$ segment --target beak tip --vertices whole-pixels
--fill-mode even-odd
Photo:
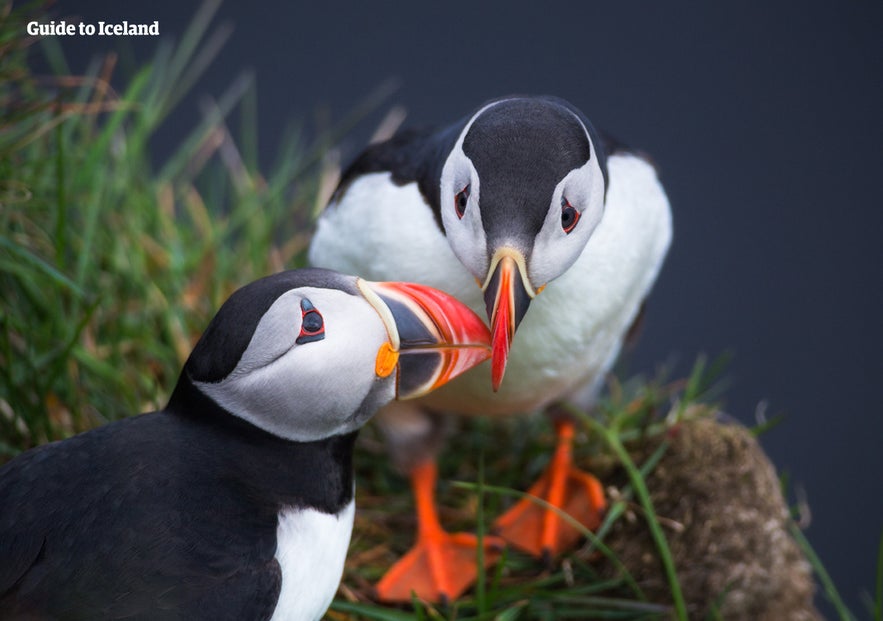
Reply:
[[[508,351],[503,351],[497,350],[492,357],[492,362],[491,375],[493,392],[498,392],[503,380],[506,368],[507,356]]]

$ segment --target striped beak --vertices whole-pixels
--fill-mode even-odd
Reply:
[[[526,264],[523,254],[513,248],[503,248],[495,252],[483,290],[487,314],[491,324],[492,346],[492,387],[495,392],[499,389],[504,375],[511,345],[514,335],[529,306],[532,299],[536,294],[530,284],[526,272]]]
[[[483,321],[465,305],[447,294],[427,286],[409,283],[391,282],[370,282],[358,280],[359,289],[380,315],[388,329],[389,341],[379,350],[375,370],[378,376],[385,377],[396,370],[396,399],[403,400],[423,396],[487,359],[491,357],[490,334]]]

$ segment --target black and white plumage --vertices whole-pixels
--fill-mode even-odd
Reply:
[[[490,320],[494,358],[417,402],[391,404],[377,417],[389,439],[394,459],[407,470],[434,458],[439,418],[430,414],[505,415],[537,411],[562,400],[587,408],[591,406],[660,270],[672,237],[669,203],[652,164],[642,156],[601,137],[578,108],[559,98],[514,96],[492,100],[449,126],[421,131],[404,131],[385,142],[369,146],[348,169],[320,219],[308,254],[313,265],[353,272],[371,279],[408,279],[445,290]],[[572,438],[571,431],[562,431],[560,438]],[[549,551],[545,543],[534,546]]]
[[[506,368],[506,379],[495,393],[491,390],[490,365],[482,365],[422,401],[432,408],[467,414],[501,414],[532,411],[564,398],[589,406],[605,373],[615,360],[626,334],[658,274],[671,240],[671,219],[668,201],[652,164],[641,156],[618,145],[610,149],[575,106],[552,97],[512,97],[491,101],[467,117],[439,130],[403,132],[384,143],[370,146],[345,172],[337,191],[322,215],[310,249],[311,264],[348,271],[373,279],[400,278],[441,288],[468,304],[475,312],[491,314],[494,270],[501,256],[515,256],[515,322],[519,321]],[[457,216],[463,189],[468,188],[462,217]]]
[[[311,269],[280,273],[252,283],[235,292],[216,315],[193,350],[165,410],[128,418],[18,455],[0,470],[0,619],[320,619],[330,603],[340,579],[354,517],[352,452],[357,431],[379,407],[394,399],[420,395],[489,356],[487,327],[460,303],[432,289],[400,283],[371,283],[325,270]]]

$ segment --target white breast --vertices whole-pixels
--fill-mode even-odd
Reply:
[[[362,176],[351,184],[340,203],[332,203],[322,214],[310,247],[309,260],[313,266],[329,268],[375,281],[393,280],[420,283],[441,289],[465,302],[480,292],[473,279],[455,256],[446,238],[434,220],[431,210],[425,203],[415,183],[399,186],[392,181],[389,173],[373,173]]]
[[[605,212],[601,222],[575,264],[534,299],[515,335],[503,384],[496,395],[491,391],[489,364],[485,364],[426,397],[434,408],[450,408],[469,414],[503,414],[536,410],[556,400],[566,399],[587,408],[594,400],[600,385],[619,353],[625,333],[633,322],[659,271],[671,240],[671,219],[668,201],[652,167],[643,160],[630,156],[613,156],[608,161],[610,179]],[[483,310],[483,301],[477,288],[468,302],[476,311]]]
[[[339,585],[352,530],[355,507],[354,499],[337,515],[326,514],[312,509],[291,509],[280,512],[277,530],[277,548],[275,557],[281,567],[282,577],[281,591],[271,621],[313,621],[321,619],[331,602]]]
[[[671,240],[671,217],[668,201],[652,167],[639,157],[616,155],[608,159],[610,181],[604,217],[576,263],[535,298],[515,335],[503,383],[498,393],[491,391],[490,362],[483,364],[423,398],[433,408],[474,415],[518,413],[538,409],[557,399],[572,399],[585,406],[591,402],[601,381],[618,355],[625,334],[657,276]],[[455,256],[424,203],[415,184],[395,186],[386,173],[376,173],[355,182],[338,206],[330,207],[322,217],[309,255],[313,264],[352,273],[376,280],[411,280],[443,289],[467,304],[483,318],[486,314],[481,290]]]

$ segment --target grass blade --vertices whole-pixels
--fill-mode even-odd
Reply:
[[[845,605],[829,574],[802,531],[797,524],[792,521],[789,526],[789,531],[794,538],[812,566],[817,577],[829,602],[833,605],[837,613],[838,617],[841,621],[855,621],[855,618]]]
[[[675,612],[679,620],[686,621],[688,617],[685,602],[669,547],[655,512],[652,501],[643,476],[621,442],[616,429],[607,428],[595,419],[584,415],[582,419],[584,423],[605,439],[625,469],[639,501],[644,511],[644,516],[662,562],[675,608]]]

